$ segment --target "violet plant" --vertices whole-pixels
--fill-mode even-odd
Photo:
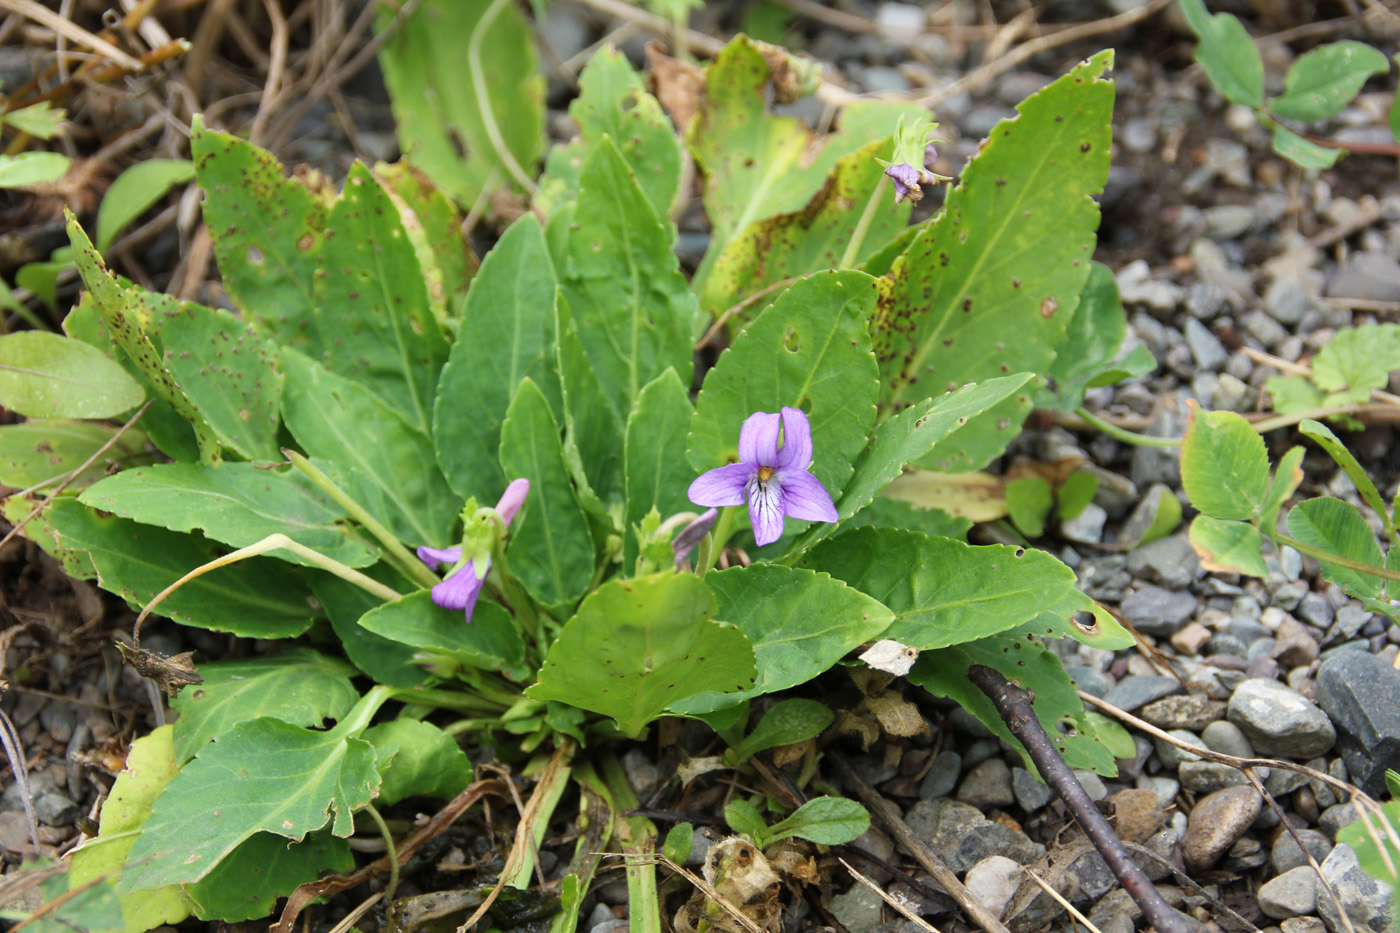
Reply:
[[[532,178],[539,138],[466,111],[425,119],[422,108],[454,106],[439,82],[443,35],[412,21],[383,50],[411,164],[355,166],[338,196],[288,176],[267,152],[195,122],[192,155],[231,312],[151,292],[110,274],[75,218],[68,227],[87,293],[67,318],[60,356],[101,358],[93,378],[26,424],[0,429],[0,450],[18,453],[38,435],[61,440],[45,464],[5,457],[6,514],[74,573],[180,624],[296,646],[244,661],[197,663],[202,682],[173,699],[179,720],[135,741],[97,836],[72,855],[72,887],[121,904],[113,929],[140,931],[190,916],[231,922],[265,916],[297,886],[354,868],[348,836],[386,825],[378,809],[405,799],[462,793],[474,775],[459,741],[477,735],[538,780],[527,832],[541,834],[571,781],[612,802],[600,832],[569,866],[555,929],[571,930],[602,850],[651,856],[657,839],[606,743],[640,737],[662,717],[694,717],[716,729],[736,751],[712,767],[741,767],[754,751],[815,740],[833,721],[825,703],[763,700],[847,665],[868,690],[856,650],[883,639],[918,657],[906,681],[961,703],[1010,742],[1005,725],[964,674],[972,663],[990,665],[1035,691],[1037,712],[1072,765],[1113,774],[1114,759],[1045,638],[1069,637],[1105,649],[1132,643],[1112,617],[1081,593],[1071,570],[1042,550],[966,544],[949,518],[879,495],[904,472],[978,470],[1003,452],[1037,401],[1073,409],[1087,385],[1119,378],[1117,342],[1076,312],[1089,281],[1114,95],[1104,52],[1027,100],[993,132],[934,218],[909,227],[909,199],[932,184],[927,117],[899,104],[854,104],[826,139],[765,103],[783,63],[741,36],[709,63],[698,108],[678,129],[622,55],[603,49],[588,64],[573,114],[581,131]],[[856,803],[824,797],[791,814],[759,797],[739,806],[757,836],[836,844],[857,837],[869,821]],[[533,201],[478,264],[460,233],[463,209],[523,170]],[[683,145],[694,160],[714,237],[689,277],[675,254]],[[655,866],[639,862],[628,876],[640,929],[656,928]],[[493,4],[474,24],[507,50],[524,25],[514,4]],[[437,134],[457,128],[474,142],[472,164],[441,171]],[[83,463],[106,443],[120,444],[126,468],[104,477]],[[521,846],[504,868],[504,884],[530,886],[534,851]],[[728,344],[709,371],[695,372],[696,349],[727,328]],[[142,418],[123,433],[111,423],[143,403]],[[59,494],[45,492],[60,467],[73,475]],[[889,725],[865,709],[871,736]]]

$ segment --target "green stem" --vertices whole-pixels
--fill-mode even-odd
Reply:
[[[368,726],[373,717],[384,703],[394,698],[395,694],[400,691],[395,688],[384,685],[376,685],[369,690],[352,708],[331,731],[343,736],[359,736]]]
[[[407,704],[465,711],[493,713],[510,704],[501,702],[502,697],[492,696],[473,696],[464,692],[424,688],[403,687],[394,689],[393,699]],[[513,696],[509,702],[515,702]]]
[[[1388,580],[1400,581],[1400,571],[1374,565],[1333,554],[1285,535],[1274,535],[1276,541],[1293,548],[1302,554],[1313,556],[1321,562]]]
[[[1379,411],[1393,412],[1396,407],[1389,405],[1378,405],[1370,402],[1355,404],[1323,407],[1279,415],[1252,423],[1252,427],[1260,433],[1297,424],[1310,419],[1317,420],[1336,415],[1362,414]]]
[[[390,877],[385,892],[384,900],[386,904],[392,903],[398,886],[400,866],[396,848],[390,829],[376,808],[372,804],[366,806],[366,811],[377,826],[385,842],[387,854],[390,862]]]
[[[440,582],[439,578],[401,544],[395,535],[373,517],[357,502],[341,489],[330,478],[297,452],[283,448],[283,454],[319,488],[345,509],[349,516],[365,528],[383,547],[386,557],[412,580],[425,588],[431,588]]]
[[[732,532],[735,512],[738,506],[728,506],[721,508],[719,517],[713,530],[708,538],[709,550],[699,556],[696,573],[702,578],[714,567]]]
[[[443,731],[449,735],[454,737],[465,732],[486,731],[500,727],[500,720],[492,718],[481,718],[479,719],[465,719],[456,721],[444,727]]]
[[[855,229],[852,233],[838,268],[843,269],[854,268],[866,235],[873,220],[880,199],[884,191],[884,183],[885,176],[881,175],[874,188]]]
[[[1114,425],[1100,418],[1081,406],[1074,411],[1076,415],[1101,432],[1124,442],[1138,446],[1158,448],[1176,448],[1182,444],[1182,438],[1165,438],[1153,437],[1125,430]]]
[[[507,145],[491,106],[490,86],[481,60],[481,49],[483,38],[500,12],[512,0],[493,0],[489,7],[485,10],[472,32],[467,49],[467,61],[483,126],[501,162],[523,190],[533,196],[539,188],[526,174]]]
[[[513,609],[515,619],[531,640],[539,648],[539,622],[534,603],[519,581],[510,573],[505,552],[504,540],[498,541],[492,556],[492,569],[502,594]]]

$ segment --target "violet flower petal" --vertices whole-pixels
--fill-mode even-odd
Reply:
[[[924,168],[930,172],[932,172],[936,164],[938,158],[938,154],[934,144],[931,142],[926,145],[924,155]]]
[[[756,473],[756,465],[750,461],[723,466],[709,471],[697,478],[689,487],[688,497],[694,504],[707,507],[733,506],[743,504],[745,497],[745,486]]]
[[[754,466],[775,464],[778,453],[778,446],[781,417],[779,413],[756,412],[746,419],[741,429],[738,445],[738,454],[741,461]]]
[[[781,483],[782,509],[790,517],[810,521],[835,522],[840,519],[831,496],[818,479],[809,472],[784,470],[779,475]]]
[[[783,446],[776,459],[770,463],[780,469],[806,470],[811,461],[813,451],[809,419],[799,408],[784,407],[781,413],[784,430]]]
[[[748,505],[755,542],[760,547],[776,541],[782,537],[784,525],[784,514],[782,506],[782,486],[778,474],[771,476],[765,484],[760,485],[756,473],[749,484],[749,494]]]
[[[896,192],[896,203],[899,203],[907,197],[914,201],[922,199],[922,191],[920,187],[921,174],[919,170],[906,163],[886,167],[884,174],[890,177],[894,184]]]
[[[440,564],[454,565],[462,558],[462,550],[461,546],[441,549],[421,546],[416,549],[416,556],[432,571],[437,571]]]
[[[464,611],[469,622],[473,610],[484,584],[485,573],[478,577],[474,567],[474,562],[467,562],[460,569],[432,588],[432,601],[441,608]],[[484,569],[489,571],[489,562]]]

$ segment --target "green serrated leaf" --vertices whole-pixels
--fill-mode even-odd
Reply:
[[[1181,0],[1181,8],[1199,40],[1195,54],[1196,59],[1218,90],[1233,103],[1256,108],[1262,103],[1264,86],[1262,58],[1245,28],[1235,16],[1225,13],[1209,15],[1202,0]]]
[[[378,799],[382,804],[389,805],[409,797],[453,797],[472,781],[473,771],[470,760],[452,737],[436,726],[419,720],[399,718],[370,727],[362,737],[374,746],[379,757],[379,766],[383,779]]]
[[[184,159],[147,159],[128,168],[115,179],[104,194],[98,211],[96,244],[99,251],[105,251],[123,229],[164,198],[171,188],[188,182],[195,177],[194,163]]]
[[[863,273],[850,270],[815,274],[788,287],[743,331],[706,376],[690,429],[688,452],[691,465],[698,473],[736,461],[740,425],[754,412],[779,412],[784,405],[802,409],[809,416],[814,454],[811,470],[834,497],[848,484],[852,464],[866,444],[866,433],[874,418],[877,392],[875,362],[870,350],[867,317],[874,300],[873,280]]]
[[[347,514],[300,473],[249,463],[227,463],[216,469],[190,464],[161,464],[125,470],[96,484],[79,497],[84,504],[138,522],[184,532],[200,529],[209,538],[240,548],[279,532],[350,567],[365,567],[379,560],[378,552],[341,523]],[[275,557],[309,567],[309,561],[286,550],[269,552]]]
[[[358,624],[367,631],[397,643],[451,658],[468,666],[490,670],[502,670],[513,676],[524,676],[525,647],[513,617],[498,604],[482,599],[477,603],[470,620],[464,622],[462,613],[441,608],[432,603],[430,591],[422,590],[392,602],[382,604],[361,617]]]
[[[1253,519],[1260,515],[1269,491],[1269,461],[1263,440],[1250,424],[1237,413],[1226,411],[1202,411],[1191,402],[1190,415],[1180,454],[1183,487],[1192,505],[1206,515],[1220,519]]]
[[[769,843],[793,836],[823,845],[841,845],[853,841],[870,828],[870,814],[857,802],[844,798],[826,796],[811,799],[785,819],[767,829],[764,839]]]
[[[87,421],[37,420],[20,424],[0,426],[0,484],[17,490],[55,482],[83,464],[113,438],[118,429],[109,425]],[[159,456],[146,450],[147,436],[139,430],[131,429],[121,435],[104,454],[68,485],[68,491],[79,491],[105,477],[110,462],[125,468],[150,463]]]
[[[1088,276],[1100,211],[1091,196],[1102,190],[1108,172],[1113,83],[1104,77],[1113,53],[1102,52],[1018,105],[1018,117],[998,124],[964,172],[961,183],[949,191],[943,211],[925,227],[887,277],[880,280],[880,298],[872,325],[880,367],[884,419],[922,399],[1015,371],[1049,372]],[[943,457],[953,471],[976,470],[1005,448],[1032,407],[1030,397],[1009,399],[960,433],[961,458]]]
[[[548,399],[559,398],[552,347],[555,324],[555,277],[541,226],[535,217],[529,213],[510,226],[485,259],[466,300],[458,333],[438,386],[433,429],[438,459],[453,489],[464,498],[474,496],[483,502],[495,503],[509,483],[499,464],[500,427],[518,385],[527,376],[544,388]]]
[[[991,667],[1034,694],[1033,710],[1060,753],[1071,767],[1088,769],[1107,776],[1117,774],[1113,751],[1092,733],[1075,686],[1058,657],[1025,632],[1007,632],[938,651],[923,653],[906,679],[925,688],[935,695],[952,699],[979,719],[991,732],[1017,750],[1028,770],[1035,767],[1019,742],[1015,740],[990,699],[968,680],[967,672],[974,663]]]
[[[1301,54],[1289,68],[1285,78],[1285,93],[1269,102],[1269,108],[1276,116],[1303,121],[1321,120],[1335,115],[1353,99],[1370,76],[1387,72],[1390,62],[1380,51],[1364,43],[1348,40],[1324,45]]]
[[[1303,137],[1281,124],[1274,124],[1272,128],[1272,148],[1275,153],[1292,162],[1301,168],[1318,170],[1331,167],[1345,153],[1345,149],[1322,146]]]
[[[314,355],[322,350],[313,317],[315,305],[315,282],[326,226],[327,206],[301,183],[285,178],[282,166],[267,152],[229,134],[206,129],[198,115],[192,123],[191,146],[198,183],[205,193],[203,209],[226,290],[240,308],[281,343]]]
[[[1202,513],[1194,519],[1189,530],[1189,538],[1205,569],[1220,572],[1245,574],[1262,578],[1269,574],[1261,554],[1262,538],[1259,528],[1246,522],[1221,519]]]
[[[691,508],[686,492],[695,475],[688,463],[679,453],[684,447],[693,412],[687,385],[683,385],[673,369],[669,369],[643,388],[627,426],[624,453],[626,493],[624,568],[631,568],[639,552],[635,528],[654,507],[663,518]]]
[[[189,424],[195,435],[201,460],[211,464],[219,461],[219,441],[198,410],[167,370],[161,355],[146,332],[149,317],[145,302],[130,295],[109,272],[74,216],[69,214],[66,228],[74,249],[75,261],[92,303],[114,344],[122,349],[156,395],[165,401],[176,416]],[[204,387],[215,394],[225,391],[228,387],[220,385],[220,381],[204,379]]]
[[[775,692],[810,681],[837,663],[850,650],[881,635],[894,619],[893,613],[874,599],[828,575],[774,564],[758,564],[707,574],[706,579],[718,602],[717,617],[739,628],[753,647],[757,675],[752,688],[736,693],[731,686],[717,693],[696,693],[671,707],[677,712],[693,714],[719,710],[755,696]]]
[[[838,267],[873,193],[884,182],[884,168],[877,158],[889,159],[893,152],[890,140],[877,140],[840,159],[821,188],[800,209],[752,221],[725,245],[705,283],[701,306],[715,316],[781,280]],[[869,227],[864,233],[863,247],[856,259],[857,263],[873,254],[907,225],[912,201],[896,205],[880,204]],[[731,331],[744,321],[731,318]]]
[[[1000,545],[972,546],[946,538],[930,538],[914,532],[869,527],[855,529],[819,544],[803,557],[799,565],[828,573],[883,603],[896,617],[883,636],[926,651],[993,635],[1024,624],[1074,591],[1075,573],[1046,552]]]
[[[1365,402],[1370,396],[1370,390],[1385,387],[1390,372],[1400,367],[1400,324],[1375,324],[1340,330],[1318,353],[1313,362],[1313,380],[1319,389],[1331,393],[1343,393],[1345,402]]]
[[[1290,510],[1286,522],[1290,535],[1307,544],[1339,557],[1380,568],[1385,562],[1373,533],[1357,509],[1349,503],[1330,497],[1318,497],[1301,502]],[[1380,577],[1332,563],[1319,557],[1323,577],[1355,595],[1376,598],[1381,596],[1385,581]]]
[[[282,364],[287,379],[282,404],[286,426],[309,457],[327,460],[347,474],[346,491],[376,519],[382,522],[410,546],[448,547],[461,505],[437,467],[432,442],[381,401],[369,389],[333,373],[299,353],[284,349]]]
[[[131,410],[144,400],[145,391],[126,371],[98,350],[82,342],[43,331],[24,331],[0,337],[0,405],[18,414],[33,418],[110,418]]]
[[[133,742],[127,754],[125,768],[118,776],[101,809],[99,835],[72,853],[69,877],[71,890],[109,873],[115,875],[121,871],[128,855],[149,815],[153,804],[179,770],[172,742],[172,726],[162,726]],[[122,924],[127,933],[142,933],[167,923],[177,923],[189,916],[193,905],[181,887],[172,885],[149,891],[118,895]]]
[[[0,155],[0,189],[24,187],[29,185],[54,183],[65,175],[71,164],[71,160],[61,153],[33,151],[9,155]]]
[[[508,477],[529,479],[531,488],[523,509],[511,529],[508,553],[512,571],[536,599],[548,605],[562,605],[580,597],[588,587],[594,569],[594,550],[587,520],[574,495],[560,440],[560,431],[547,401],[531,379],[525,378],[514,396],[502,427],[500,461]]]
[[[409,425],[426,434],[432,431],[432,412],[439,372],[448,358],[448,344],[432,310],[425,279],[394,202],[364,164],[356,163],[351,169],[342,194],[330,210],[316,291],[316,325],[324,351],[322,362],[328,369],[363,385],[404,418]]]
[[[170,704],[181,715],[174,728],[174,753],[177,764],[187,762],[208,744],[240,723],[265,716],[304,727],[321,727],[326,719],[339,720],[360,697],[350,682],[356,671],[345,663],[299,646],[270,657],[202,664],[199,669],[204,682],[177,695]]]
[[[227,549],[194,535],[181,534],[115,517],[101,517],[72,498],[55,499],[46,514],[62,546],[89,553],[101,586],[143,607],[158,593],[191,570],[226,553]],[[207,573],[185,584],[160,604],[160,613],[189,625],[256,638],[286,638],[304,633],[317,615],[306,599],[307,589],[292,567],[274,559],[256,557]]]
[[[692,329],[697,303],[679,270],[668,226],[660,220],[613,140],[603,138],[581,170],[579,200],[560,273],[560,283],[579,337],[618,424],[624,424],[642,387],[670,367],[688,384],[692,373]]]
[[[203,749],[173,779],[154,804],[152,813],[130,855],[118,890],[129,892],[200,881],[243,842],[261,832],[299,841],[329,823],[335,836],[348,837],[354,831],[352,812],[370,803],[381,785],[373,746],[338,729],[318,733],[267,716],[239,724]]]
[[[648,93],[640,76],[634,70],[623,53],[606,46],[594,52],[579,77],[579,94],[569,106],[569,114],[579,128],[579,136],[568,144],[556,146],[549,155],[535,206],[550,212],[556,203],[577,198],[580,171],[594,148],[604,135],[614,140],[658,217],[666,218],[677,196],[681,170],[681,148],[674,129],[655,97]]]
[[[707,585],[693,574],[666,572],[627,580],[613,579],[592,592],[560,632],[539,673],[539,682],[527,690],[527,696],[542,700],[556,700],[614,718],[624,733],[633,736],[675,702],[704,691],[744,691],[754,686],[754,650],[739,629],[714,622],[715,598]]]
[[[1053,491],[1049,481],[1037,476],[1027,476],[1008,481],[1004,493],[1009,516],[1017,529],[1028,538],[1039,537],[1044,531],[1046,521],[1053,506]]]
[[[1276,412],[1285,415],[1308,411],[1322,407],[1326,400],[1325,394],[1318,390],[1309,379],[1301,376],[1274,376],[1266,380],[1265,387],[1272,399],[1273,407]]]
[[[404,19],[387,6],[379,9],[375,27],[380,36],[393,29],[379,51],[379,60],[392,101],[400,146],[406,160],[420,168],[464,208],[470,208],[483,193],[519,183],[504,164],[497,146],[502,143],[520,169],[531,178],[544,146],[544,81],[529,28],[521,9],[512,3],[462,3],[455,0],[426,0]],[[479,54],[479,71],[471,58],[474,48]]]
[[[778,702],[767,711],[748,736],[729,750],[728,759],[740,764],[759,752],[772,748],[804,741],[820,735],[835,720],[835,713],[826,705],[815,700],[795,698]]]

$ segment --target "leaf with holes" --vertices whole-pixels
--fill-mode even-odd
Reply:
[[[224,285],[236,304],[279,342],[315,354],[321,349],[313,318],[316,274],[326,226],[327,210],[325,203],[298,181],[285,178],[282,166],[269,153],[232,135],[207,129],[198,115],[192,123],[191,146],[197,179],[205,194],[203,209]]]
[[[569,106],[569,114],[580,129],[578,138],[553,148],[546,162],[547,175],[540,180],[540,193],[533,205],[549,213],[557,203],[577,198],[580,171],[602,136],[610,136],[634,174],[658,217],[666,218],[678,193],[681,171],[681,148],[676,133],[655,97],[647,92],[643,82],[621,51],[605,46],[591,56],[579,78],[579,94]]]
[[[949,698],[978,718],[991,732],[1018,751],[1028,771],[1035,768],[1024,748],[1015,740],[990,699],[968,680],[967,672],[974,663],[991,667],[1035,695],[1032,709],[1070,767],[1088,769],[1108,777],[1117,774],[1113,753],[1093,732],[1073,683],[1059,658],[1026,632],[1007,632],[922,655],[906,678],[937,696]]]
[[[431,432],[433,405],[439,373],[448,356],[448,346],[430,302],[423,272],[394,202],[368,169],[358,162],[351,168],[343,193],[330,210],[316,289],[316,325],[325,351],[322,360],[328,369],[363,385],[425,435]]]
[[[879,280],[880,298],[872,325],[881,372],[882,418],[887,419],[911,404],[962,385],[1020,371],[1048,374],[1090,271],[1100,211],[1091,196],[1102,190],[1108,172],[1113,83],[1104,77],[1113,53],[1102,52],[1019,104],[1017,117],[998,123],[947,198],[943,211],[925,226],[887,276]],[[945,468],[954,471],[976,470],[1005,448],[1030,410],[1030,399],[1012,398],[959,433],[963,455]]]

